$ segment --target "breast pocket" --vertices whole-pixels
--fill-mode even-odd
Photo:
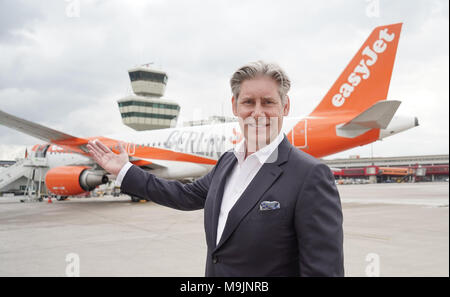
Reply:
[[[270,223],[280,221],[285,221],[287,217],[287,209],[282,207],[282,208],[270,210],[260,210],[259,207],[256,209],[251,213],[250,220],[253,221],[265,222]]]

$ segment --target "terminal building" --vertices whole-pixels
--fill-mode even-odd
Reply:
[[[209,125],[222,123],[237,122],[237,118],[233,117],[219,116],[210,116],[206,119],[204,119],[188,121],[183,122],[183,126],[187,127],[190,126],[196,126]]]
[[[336,180],[340,181],[347,180],[366,180],[373,183],[380,182],[407,182],[430,181],[448,181],[449,175],[449,155],[427,155],[423,156],[384,157],[370,158],[360,158],[357,156],[347,159],[322,160],[333,170]]]
[[[128,126],[137,131],[150,130],[174,127],[176,126],[177,121],[180,110],[180,106],[175,101],[163,98],[168,80],[167,74],[163,71],[150,68],[148,64],[128,70],[128,72],[134,94],[125,97],[117,100],[123,123]]]

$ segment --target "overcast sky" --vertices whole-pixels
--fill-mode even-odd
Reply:
[[[0,0],[0,109],[26,119],[81,137],[132,131],[122,123],[116,101],[131,92],[127,69],[150,62],[167,72],[169,78],[165,97],[176,100],[181,106],[180,121],[192,120],[193,116],[205,118],[211,115],[233,116],[231,110],[229,79],[234,70],[249,61],[262,60],[277,62],[286,70],[291,79],[291,116],[307,115],[317,105],[375,26],[404,22],[388,98],[403,101],[397,114],[412,115],[419,117],[420,126],[376,143],[334,155],[328,158],[346,157],[350,155],[370,156],[373,148],[373,156],[394,156],[436,154],[449,154],[449,0],[343,0],[321,1],[190,1],[50,0],[43,1]],[[0,125],[0,145],[32,145],[41,141]]]

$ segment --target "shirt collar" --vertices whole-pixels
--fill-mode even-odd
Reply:
[[[279,133],[277,137],[268,145],[263,148],[252,154],[256,156],[261,164],[264,164],[270,156],[275,150],[282,141],[284,138],[284,133]],[[245,138],[244,138],[235,146],[234,151],[234,153],[237,159],[239,164],[240,164],[245,160],[246,150],[245,142]]]

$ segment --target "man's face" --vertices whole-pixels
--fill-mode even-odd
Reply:
[[[280,133],[283,121],[283,117],[288,115],[289,111],[289,98],[287,98],[285,106],[283,105],[278,91],[279,87],[277,82],[271,78],[266,76],[256,77],[256,78],[243,81],[240,88],[240,93],[238,98],[232,98],[233,114],[238,117],[241,129],[247,142],[247,148],[249,152],[255,152],[271,142]]]

